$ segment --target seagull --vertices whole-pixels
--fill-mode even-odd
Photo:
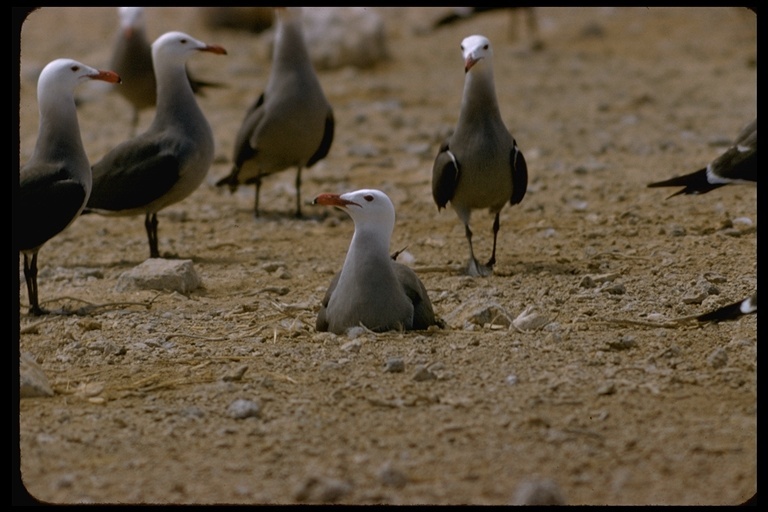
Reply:
[[[93,166],[93,188],[85,212],[113,216],[132,216],[144,214],[150,249],[150,258],[159,258],[157,226],[157,212],[186,198],[202,183],[211,165],[214,154],[214,139],[209,123],[197,104],[186,73],[185,63],[189,57],[200,51],[226,55],[226,50],[220,46],[206,44],[184,33],[175,31],[163,34],[152,45],[154,69],[157,80],[157,108],[155,118],[147,131],[116,146]]]
[[[116,90],[130,103],[133,109],[132,127],[131,136],[133,136],[138,125],[140,111],[156,106],[156,81],[152,61],[152,49],[146,34],[145,12],[143,7],[118,7],[120,28],[115,40],[110,67],[120,75],[124,82],[124,86]],[[203,81],[194,78],[187,72],[193,91],[200,94],[205,87],[220,87],[221,84]]]
[[[742,129],[731,146],[723,153],[712,161],[704,168],[692,173],[649,184],[648,187],[685,187],[668,197],[670,198],[682,194],[703,194],[726,185],[744,183],[757,183],[757,132],[756,118]]]
[[[757,302],[757,292],[755,291],[751,296],[743,300],[738,301],[716,309],[708,313],[697,316],[696,319],[701,322],[717,322],[737,319],[748,314],[756,313],[757,309],[756,300]]]
[[[88,80],[98,80],[110,83],[120,83],[120,77],[115,72],[99,70],[71,59],[57,59],[45,66],[38,80],[39,127],[37,140],[31,159],[20,168],[18,199],[13,217],[13,234],[24,257],[24,272],[30,304],[29,313],[36,316],[49,313],[39,306],[37,278],[37,260],[39,250],[45,243],[68,227],[81,213],[91,192],[92,182],[90,165],[82,143],[75,103],[74,92],[77,85]]]
[[[301,217],[301,172],[327,156],[334,137],[334,118],[332,109],[321,87],[307,51],[301,24],[301,7],[276,8],[276,32],[272,68],[265,90],[248,110],[236,136],[232,172],[217,182],[217,186],[227,185],[232,193],[242,184],[255,184],[254,216],[259,217],[259,199],[262,177],[293,167],[297,168],[296,181],[296,217]]]
[[[491,274],[495,263],[496,243],[499,226],[500,211],[508,201],[512,206],[520,203],[526,193],[528,176],[526,161],[516,142],[503,122],[496,97],[493,73],[493,51],[489,39],[481,35],[472,35],[463,40],[461,46],[465,68],[465,81],[458,122],[455,131],[440,147],[433,166],[432,187],[433,198],[440,211],[449,201],[465,227],[465,233],[469,246],[469,261],[467,273],[472,276],[487,276]],[[493,226],[493,249],[491,257],[485,266],[479,263],[474,254],[472,244],[472,232],[469,225],[472,210],[485,208],[495,215]]]
[[[388,251],[395,220],[395,209],[389,197],[380,190],[364,189],[342,194],[321,194],[314,199],[313,204],[332,206],[344,211],[351,217],[355,225],[354,234],[341,271],[334,276],[324,297],[316,322],[316,330],[343,334],[350,328],[361,325],[373,331],[380,332],[392,330],[423,330],[432,325],[439,325],[426,289],[421,281],[411,268],[395,261]]]

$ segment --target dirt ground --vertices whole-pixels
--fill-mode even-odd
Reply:
[[[189,63],[197,75],[228,84],[198,100],[212,125],[218,152],[206,182],[192,196],[159,214],[160,251],[164,256],[191,260],[204,285],[190,294],[119,290],[117,279],[149,257],[142,218],[82,217],[40,250],[40,298],[46,307],[75,309],[87,304],[104,305],[84,315],[29,316],[21,264],[15,252],[12,273],[19,291],[18,347],[38,360],[55,395],[19,400],[19,495],[50,503],[258,504],[276,503],[421,504],[508,504],[536,502],[537,491],[565,504],[740,504],[755,495],[757,487],[757,315],[717,325],[674,321],[747,296],[756,288],[756,188],[733,186],[704,195],[667,198],[674,190],[645,188],[647,183],[702,168],[756,115],[756,16],[744,8],[537,8],[542,48],[534,50],[523,29],[520,40],[509,38],[511,17],[494,11],[436,31],[424,30],[437,11],[423,8],[378,9],[385,21],[390,59],[369,69],[346,68],[318,73],[337,117],[336,136],[329,157],[304,174],[303,198],[308,201],[320,193],[379,187],[391,196],[398,212],[391,250],[406,249],[447,328],[435,331],[344,336],[315,332],[314,322],[324,290],[343,261],[354,227],[344,213],[307,205],[305,220],[293,219],[295,173],[290,170],[266,179],[261,198],[263,217],[252,216],[253,188],[232,194],[213,185],[229,171],[234,137],[245,109],[267,83],[269,34],[208,29],[192,8],[152,8],[148,32],[153,36],[176,29],[227,48],[228,56],[201,54]],[[467,252],[463,228],[451,209],[438,212],[431,196],[431,168],[440,142],[456,123],[464,77],[459,42],[472,32],[489,36],[495,47],[495,75],[502,114],[529,163],[529,189],[521,205],[503,209],[496,272],[486,279],[461,275]],[[37,133],[36,76],[54,58],[71,57],[97,67],[107,68],[117,19],[115,8],[42,8],[24,22],[20,43],[20,160],[29,159]],[[79,119],[85,147],[92,162],[129,135],[130,108],[120,96],[82,87]],[[478,256],[489,257],[492,218],[476,211],[472,222]],[[525,330],[508,323],[527,311],[542,323]],[[153,114],[145,111],[140,122],[147,127]]]

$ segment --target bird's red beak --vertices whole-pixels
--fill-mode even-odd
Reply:
[[[465,73],[469,71],[479,60],[480,59],[473,59],[472,57],[468,57],[465,61]]]
[[[120,76],[116,73],[112,71],[104,70],[99,70],[98,73],[89,76],[90,79],[99,80],[111,83],[122,83]]]
[[[360,206],[360,205],[352,201],[347,200],[340,197],[340,195],[336,194],[325,193],[319,195],[313,200],[313,204],[318,204],[328,206],[333,206],[341,208],[345,208],[346,206],[353,205]]]
[[[209,52],[216,54],[225,55],[227,54],[227,52],[222,46],[216,45],[208,45],[204,47],[199,50]]]

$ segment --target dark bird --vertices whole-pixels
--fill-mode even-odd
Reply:
[[[157,226],[157,212],[184,199],[197,189],[204,179],[212,163],[214,154],[214,140],[210,125],[198,105],[187,77],[185,64],[188,58],[201,51],[217,54],[227,54],[222,46],[206,44],[182,32],[168,32],[157,39],[152,46],[154,69],[157,80],[157,107],[155,117],[147,131],[116,146],[93,166],[93,188],[85,211],[110,216],[127,216],[144,215],[151,258],[159,258]]]
[[[92,180],[90,165],[82,143],[74,96],[75,86],[88,80],[99,80],[111,83],[120,83],[120,77],[112,71],[102,71],[70,59],[58,59],[49,63],[42,71],[38,81],[37,94],[39,110],[39,125],[37,141],[31,159],[20,168],[18,199],[13,216],[13,235],[24,258],[24,272],[30,304],[29,313],[33,315],[41,315],[49,312],[40,307],[38,294],[37,271],[38,252],[45,243],[68,227],[81,213],[91,192]]]
[[[723,153],[712,161],[704,168],[692,173],[649,184],[648,187],[685,187],[668,197],[672,197],[682,194],[703,194],[723,186],[731,184],[757,182],[757,132],[756,118],[742,129],[731,146]]]
[[[276,31],[271,72],[265,90],[247,112],[236,137],[231,174],[217,181],[217,186],[228,186],[232,193],[242,184],[255,184],[254,214],[258,218],[260,190],[263,177],[296,166],[296,217],[301,217],[301,175],[303,168],[310,168],[316,163],[327,156],[333,140],[335,123],[332,109],[321,87],[307,51],[301,23],[301,8],[276,8]]]
[[[756,290],[751,296],[745,299],[723,306],[712,311],[698,316],[696,319],[701,322],[718,322],[737,319],[745,315],[756,313],[757,309],[756,301],[757,293]]]
[[[423,330],[432,325],[439,325],[426,289],[414,271],[409,267],[394,260],[389,253],[389,245],[395,222],[395,209],[389,197],[379,190],[364,189],[343,194],[321,194],[314,199],[313,204],[333,206],[345,211],[354,221],[355,229],[342,269],[334,276],[322,301],[316,324],[316,330],[343,334],[350,328],[361,325],[373,331],[380,332],[392,330]]]
[[[131,105],[133,109],[131,136],[135,134],[141,111],[155,107],[157,94],[156,80],[152,60],[152,50],[146,33],[145,12],[143,7],[118,7],[120,27],[115,40],[110,67],[114,70],[123,78],[124,86],[116,89]],[[221,83],[205,81],[194,78],[187,69],[187,76],[193,91],[199,95],[203,95],[205,88],[222,87]]]
[[[512,206],[520,203],[526,193],[528,177],[527,164],[516,142],[502,120],[495,91],[491,43],[485,36],[474,35],[463,39],[461,46],[464,61],[465,81],[458,122],[454,133],[441,145],[433,166],[432,187],[433,198],[440,211],[449,201],[465,227],[465,234],[469,247],[469,257],[468,274],[474,276],[486,276],[491,274],[496,261],[496,247],[499,225],[500,211],[508,201]],[[472,210],[486,208],[496,216],[493,225],[493,248],[491,257],[485,265],[480,264],[475,257],[472,245],[472,232],[469,225]]]

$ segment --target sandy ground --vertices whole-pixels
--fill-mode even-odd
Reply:
[[[734,186],[706,194],[665,199],[673,191],[646,188],[647,183],[704,167],[756,113],[756,17],[743,8],[538,8],[542,49],[532,51],[529,38],[509,39],[510,20],[505,13],[489,13],[437,31],[422,31],[436,12],[423,8],[383,9],[391,58],[373,68],[324,71],[319,76],[337,116],[336,138],[328,158],[304,174],[303,196],[378,187],[390,195],[398,211],[392,251],[405,247],[448,328],[434,332],[362,334],[355,338],[315,332],[314,321],[325,287],[342,263],[354,226],[341,212],[306,206],[307,220],[293,219],[293,170],[266,179],[262,192],[263,218],[253,219],[251,187],[232,195],[212,185],[229,171],[233,140],[244,110],[267,82],[269,35],[206,29],[192,8],[152,8],[149,34],[178,29],[228,49],[229,56],[200,55],[189,64],[197,74],[229,84],[199,100],[213,128],[218,153],[206,182],[190,197],[159,214],[160,251],[167,257],[191,259],[204,285],[190,294],[118,290],[117,278],[148,258],[142,218],[82,217],[40,251],[40,298],[49,308],[104,304],[85,315],[30,317],[20,262],[15,252],[12,273],[19,291],[19,347],[39,361],[55,393],[52,397],[19,400],[19,493],[52,503],[196,503],[503,504],[532,502],[537,491],[566,504],[739,504],[753,496],[757,488],[757,315],[718,325],[674,321],[747,296],[756,288],[756,188]],[[528,160],[530,183],[523,204],[503,209],[496,272],[486,279],[461,275],[467,249],[463,229],[452,210],[438,212],[430,196],[431,167],[440,142],[456,122],[464,79],[458,43],[472,32],[487,35],[495,45],[495,73],[502,114]],[[20,160],[29,159],[37,133],[36,75],[48,61],[65,56],[106,68],[117,18],[114,8],[45,8],[29,17],[21,34],[20,101]],[[79,115],[84,144],[93,162],[128,135],[129,107],[121,97],[85,89]],[[492,217],[477,211],[472,218],[477,252],[488,258]],[[545,324],[525,331],[507,323],[528,310]],[[251,403],[253,415],[239,419],[236,404]],[[484,309],[497,313],[496,319],[471,316]]]

